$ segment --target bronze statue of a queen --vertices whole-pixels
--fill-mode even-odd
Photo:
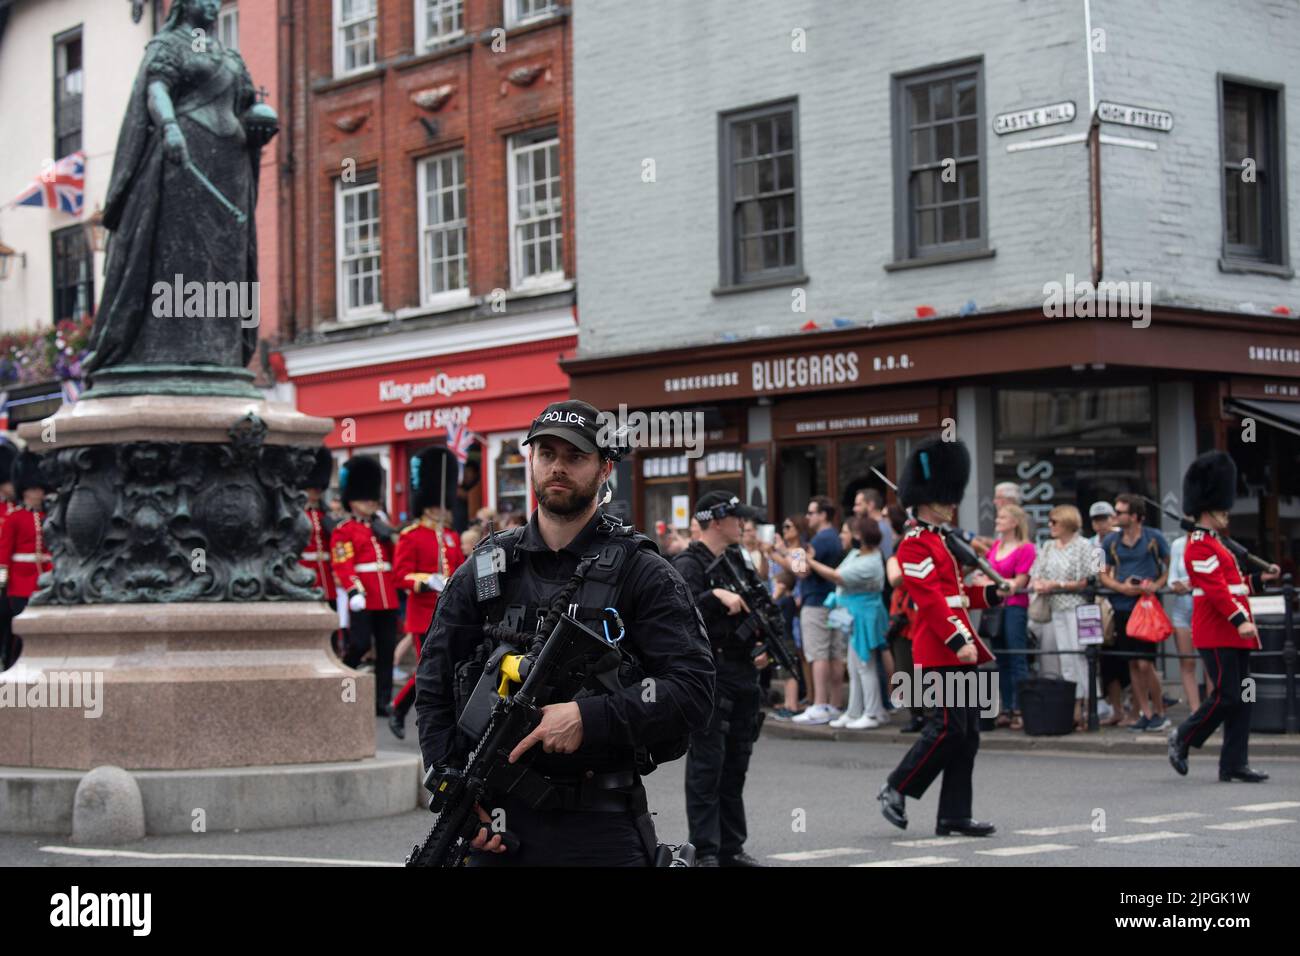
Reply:
[[[92,334],[91,353],[82,365],[93,378],[97,372],[212,366],[243,369],[253,355],[257,340],[257,255],[254,214],[261,149],[278,130],[274,111],[257,101],[253,82],[238,52],[224,47],[216,38],[215,21],[221,5],[219,0],[175,0],[163,28],[147,45],[120,131],[103,222],[111,232],[104,291]]]

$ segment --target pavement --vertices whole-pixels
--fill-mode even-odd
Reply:
[[[1052,745],[1012,751],[989,745],[1007,730],[983,735],[974,778],[976,816],[996,822],[999,833],[988,839],[934,836],[937,785],[920,800],[907,800],[910,828],[900,832],[881,817],[874,794],[914,738],[883,730],[835,737],[824,729],[809,728],[797,740],[781,735],[770,720],[754,752],[745,794],[750,835],[745,848],[768,865],[898,867],[937,866],[1294,866],[1300,863],[1300,757],[1263,752],[1261,737],[1251,737],[1251,764],[1272,774],[1271,781],[1255,785],[1217,782],[1217,742],[1192,753],[1190,776],[1177,777],[1162,752],[1067,751],[1069,738],[1050,738]],[[150,837],[125,847],[74,847],[64,837],[0,835],[0,864],[56,866],[397,866],[432,824],[431,814],[419,810],[377,820],[274,830]],[[645,780],[661,841],[685,840],[684,759],[660,768]],[[417,752],[412,719],[405,742],[394,740],[384,721],[375,721],[381,751]]]
[[[1165,756],[1168,732],[1136,733],[1121,727],[1105,727],[1093,732],[1078,732],[1057,736],[1032,736],[1005,728],[981,732],[981,751],[1047,751],[1066,754],[1098,753]],[[827,725],[810,726],[775,720],[770,713],[763,727],[763,736],[779,739],[831,741],[845,743],[910,745],[917,735],[901,733],[907,718],[895,713],[891,725],[871,730],[853,730],[833,729]],[[1300,757],[1300,734],[1251,733],[1251,755],[1275,757]],[[1168,709],[1168,716],[1177,725],[1187,716],[1188,709],[1182,705]],[[1211,738],[1206,748],[1216,748],[1223,737],[1220,729]]]

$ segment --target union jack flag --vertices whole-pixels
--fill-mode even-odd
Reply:
[[[79,216],[82,212],[84,203],[85,171],[85,152],[77,151],[57,161],[52,168],[44,172],[26,189],[13,200],[14,206],[32,206],[56,209],[74,216]]]
[[[457,460],[458,466],[458,477],[463,477],[463,466],[467,463],[470,446],[480,437],[465,426],[454,422],[449,422],[447,426],[447,448]]]

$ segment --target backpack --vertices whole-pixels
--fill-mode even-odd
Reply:
[[[1148,550],[1157,566],[1157,577],[1165,570],[1165,564],[1160,555],[1158,546],[1156,542],[1156,534],[1144,526],[1142,530],[1142,536],[1147,540]],[[1118,573],[1119,568],[1118,543],[1122,536],[1122,532],[1115,531],[1108,551],[1111,561],[1110,567]]]

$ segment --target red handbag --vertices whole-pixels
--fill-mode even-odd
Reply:
[[[1174,628],[1157,597],[1151,594],[1144,594],[1137,602],[1129,617],[1127,625],[1127,633],[1129,637],[1151,643],[1161,643],[1173,633]]]

